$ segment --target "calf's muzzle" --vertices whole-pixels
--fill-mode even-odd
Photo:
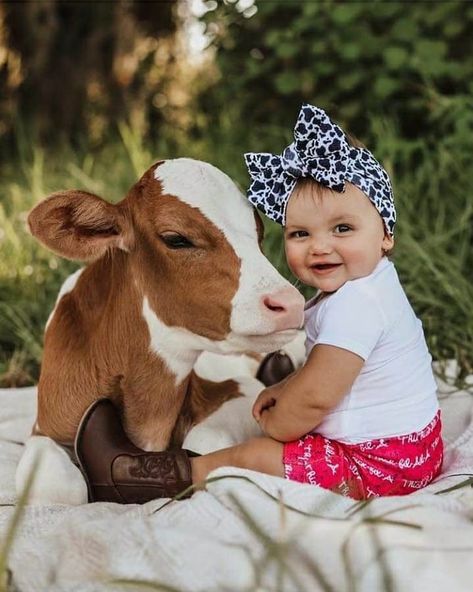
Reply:
[[[264,310],[264,314],[271,317],[276,331],[282,331],[288,329],[300,329],[303,325],[304,304],[305,302],[303,296],[294,288],[288,287],[269,294],[264,295],[260,298]]]

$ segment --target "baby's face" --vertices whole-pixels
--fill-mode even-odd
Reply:
[[[292,271],[303,283],[326,292],[333,292],[340,288],[346,281],[364,277],[372,273],[383,255],[383,250],[391,249],[395,241],[385,233],[382,219],[370,200],[354,185],[347,183],[345,193],[340,193],[325,189],[315,192],[309,184],[299,191],[295,191],[289,200],[286,213],[286,226],[284,230],[286,258]]]

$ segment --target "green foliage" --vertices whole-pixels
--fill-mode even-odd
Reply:
[[[60,152],[48,153],[37,147],[31,148],[24,135],[18,134],[17,153],[1,167],[2,193],[0,204],[0,244],[2,255],[0,259],[0,386],[22,386],[37,381],[42,353],[42,336],[45,323],[54,305],[59,288],[65,278],[80,265],[61,259],[40,245],[28,233],[26,225],[27,212],[38,202],[52,192],[76,187],[99,195],[112,202],[123,198],[129,188],[152,162],[165,154],[172,156],[165,142],[146,148],[142,145],[140,135],[126,126],[120,126],[121,138],[97,152],[87,151],[80,153],[64,144]]]
[[[473,6],[462,1],[405,3],[374,0],[367,2],[338,2],[334,0],[315,2],[270,2],[256,0],[257,12],[251,16],[235,2],[227,1],[220,3],[202,17],[212,38],[221,79],[210,86],[199,100],[210,122],[218,121],[223,106],[237,100],[241,120],[249,130],[255,125],[281,125],[289,130],[302,102],[307,101],[325,108],[354,134],[367,138],[372,116],[388,116],[396,121],[401,137],[416,139],[420,134],[429,135],[432,123],[438,116],[439,105],[432,98],[429,89],[433,86],[444,97],[471,93],[473,86],[473,37],[471,33],[473,22]]]
[[[399,222],[396,229],[395,263],[412,305],[423,322],[430,350],[435,360],[458,359],[460,366],[459,385],[464,376],[473,372],[473,197],[471,187],[473,136],[470,131],[473,124],[473,100],[467,97],[445,98],[431,90],[431,100],[438,103],[436,122],[437,142],[427,143],[421,138],[415,141],[403,139],[390,119],[372,119],[369,135],[374,138],[371,148],[393,176]],[[127,127],[121,127],[121,138],[100,151],[80,154],[64,147],[59,158],[37,149],[30,149],[26,142],[19,141],[20,151],[10,165],[3,167],[4,200],[0,205],[0,239],[2,250],[0,265],[0,341],[3,385],[26,384],[37,379],[42,345],[42,330],[62,281],[78,265],[61,260],[39,245],[27,234],[24,222],[26,213],[40,198],[55,190],[77,187],[93,192],[112,201],[121,198],[145,168],[160,157],[172,157],[176,154],[165,140],[157,146],[143,145],[139,134]],[[219,127],[209,128],[206,135],[178,148],[178,154],[206,160],[220,167],[246,189],[248,181],[242,154],[246,149],[259,150],[269,139],[276,150],[285,144],[285,130],[272,124],[262,129],[246,130],[236,124],[234,112],[230,106]],[[266,220],[265,252],[276,267],[309,297],[310,290],[296,282],[286,266],[280,226]]]
[[[439,137],[435,145],[429,146],[419,142],[416,147],[395,137],[394,131],[385,124],[378,126],[379,142],[379,153],[384,155],[384,159],[392,168],[394,174],[396,199],[399,220],[394,258],[401,280],[416,311],[423,321],[431,353],[436,360],[458,359],[461,369],[460,378],[473,372],[473,192],[471,188],[471,172],[473,140],[468,128],[453,128],[450,134]],[[473,101],[467,100],[464,105],[466,112],[472,113]]]
[[[122,119],[131,121],[142,132],[155,137],[164,120],[175,107],[175,97],[170,89],[180,57],[175,36],[179,21],[175,2],[64,2],[60,0],[50,0],[39,2],[0,2],[0,149],[7,150],[11,145],[16,121],[23,120],[44,143],[55,144],[65,138],[72,143],[78,143],[85,134],[97,144],[109,139],[110,127]]]
[[[189,133],[183,128],[173,131],[167,122],[158,144],[144,143],[141,125],[118,125],[119,135],[99,150],[85,135],[63,144],[61,151],[45,152],[19,126],[16,136],[18,150],[2,162],[2,199],[0,203],[0,369],[5,385],[24,384],[37,378],[42,345],[42,330],[63,278],[77,265],[60,260],[37,244],[25,231],[25,213],[42,197],[55,190],[76,186],[114,201],[122,196],[143,170],[156,159],[180,155],[206,160],[226,171],[244,189],[249,183],[242,156],[245,151],[279,151],[291,141],[292,125],[303,100],[328,108],[332,116],[369,146],[393,176],[399,217],[394,258],[409,299],[422,319],[433,358],[441,362],[453,357],[460,362],[460,378],[473,371],[472,204],[471,179],[473,146],[472,55],[473,38],[469,33],[473,19],[473,9],[466,3],[334,2],[257,2],[258,11],[239,8],[239,3],[228,1],[218,3],[203,17],[211,34],[221,76],[210,87],[204,71],[196,86],[202,90],[193,108]],[[266,254],[282,273],[296,283],[285,263],[280,228],[266,220]]]

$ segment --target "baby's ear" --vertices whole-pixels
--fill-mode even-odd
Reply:
[[[385,233],[382,244],[382,250],[385,252],[390,251],[394,246],[394,237],[386,233]]]

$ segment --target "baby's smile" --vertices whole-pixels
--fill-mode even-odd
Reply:
[[[343,263],[317,263],[310,265],[311,270],[317,275],[326,275],[333,272],[340,267]]]

